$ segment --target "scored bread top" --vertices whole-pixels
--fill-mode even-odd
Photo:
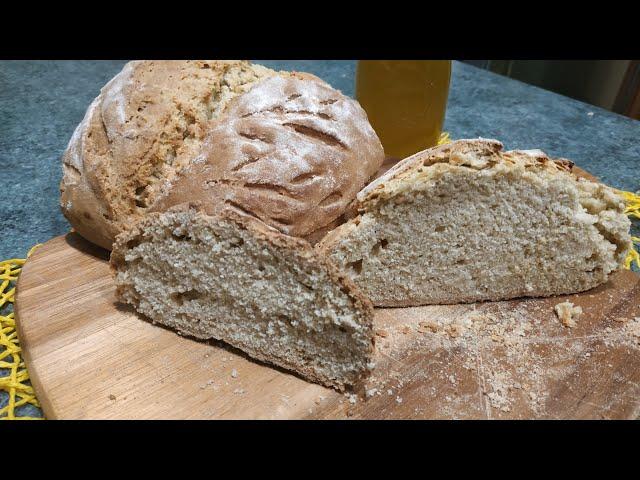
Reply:
[[[358,193],[355,208],[364,209],[373,205],[377,199],[390,198],[429,180],[446,170],[446,166],[471,168],[476,170],[495,169],[521,169],[548,173],[554,175],[564,175],[577,181],[576,177],[570,174],[574,163],[566,159],[552,159],[540,150],[521,150],[503,151],[503,144],[496,140],[479,138],[457,140],[450,143],[421,151],[401,161]],[[442,163],[443,168],[437,170],[425,168]]]
[[[159,185],[166,179],[170,179],[196,156],[207,129],[208,122],[222,113],[230,99],[245,92],[259,80],[277,74],[270,69],[244,61],[226,61],[203,60],[199,61],[135,61],[127,63],[121,72],[103,87],[75,131],[63,156],[63,178],[60,185],[61,195],[60,203],[63,213],[78,232],[87,239],[105,248],[110,248],[114,237],[132,217],[140,216],[155,201]]]
[[[364,111],[357,102],[345,96],[321,80],[308,75],[303,78],[295,75],[276,76],[261,82],[247,93],[230,101],[224,116],[214,122],[199,156],[165,188],[166,196],[160,199],[153,210],[161,211],[171,206],[195,199],[203,202],[204,209],[211,213],[227,204],[234,205],[256,216],[266,223],[289,235],[304,236],[316,231],[339,217],[358,192],[380,167],[384,159],[383,148]]]

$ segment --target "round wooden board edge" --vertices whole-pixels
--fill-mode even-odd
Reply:
[[[20,342],[22,357],[29,375],[29,379],[33,387],[41,409],[46,419],[58,419],[55,410],[49,400],[48,395],[45,394],[45,390],[40,380],[38,369],[36,365],[32,360],[28,345],[27,335],[23,331],[22,326],[19,301],[21,290],[21,283],[25,275],[34,264],[36,260],[47,252],[47,247],[68,237],[69,233],[54,237],[41,245],[35,250],[25,263],[16,284],[14,308],[16,323],[16,328]]]

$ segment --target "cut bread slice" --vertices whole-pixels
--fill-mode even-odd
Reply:
[[[252,357],[296,372],[307,379],[342,390],[357,383],[371,370],[373,350],[372,306],[351,281],[302,239],[287,236],[248,215],[229,209],[212,216],[203,213],[197,204],[177,206],[167,212],[150,214],[117,237],[111,257],[119,301],[133,305],[137,311],[153,321],[199,339],[218,339],[242,350]]]
[[[606,281],[611,273],[620,268],[631,245],[629,220],[624,214],[624,201],[610,187],[575,177],[570,171],[573,164],[566,160],[552,160],[539,150],[504,152],[499,141],[479,139],[458,141],[423,151],[402,161],[359,193],[355,204],[360,214],[328,234],[316,247],[344,269],[376,306],[408,306],[457,303],[574,293],[590,289]]]

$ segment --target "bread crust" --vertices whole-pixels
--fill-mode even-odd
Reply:
[[[301,79],[294,76],[276,76],[263,81],[249,92],[231,101],[224,116],[214,122],[197,159],[166,188],[167,193],[151,210],[162,211],[173,205],[192,200],[201,201],[207,212],[211,214],[226,204],[239,205],[268,224],[289,235],[306,236],[328,225],[341,215],[358,192],[382,165],[384,154],[380,141],[368,122],[366,114],[358,104],[320,80]]]
[[[445,167],[437,173],[448,170],[446,166],[471,168],[477,170],[504,168],[508,170],[515,170],[522,169],[548,173],[552,175],[566,173],[568,178],[578,179],[570,174],[574,164],[569,160],[561,158],[552,159],[540,150],[523,150],[503,151],[503,144],[497,140],[480,138],[476,139],[463,139],[421,151],[399,162],[382,175],[368,185],[357,194],[356,209],[363,210],[374,205],[378,199],[390,198],[405,190],[417,181],[426,181],[434,175],[434,170],[425,168],[439,163]]]

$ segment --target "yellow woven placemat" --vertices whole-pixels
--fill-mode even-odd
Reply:
[[[640,195],[637,193],[617,190],[624,197],[627,207],[626,205],[625,213],[632,219],[640,219]],[[638,253],[638,249],[632,248],[627,257],[625,263],[625,268],[629,270],[634,262],[640,270],[640,254]],[[632,236],[632,240],[635,248],[636,245],[640,246],[640,237],[636,237]]]
[[[39,408],[39,403],[29,382],[29,375],[21,355],[21,350],[15,326],[13,307],[16,281],[27,259],[11,259],[0,262],[0,327],[0,393],[4,392],[8,397],[8,403],[0,409],[0,420],[43,419],[43,417],[23,416],[19,414],[20,407],[28,404]],[[618,191],[625,199],[627,206],[625,213],[634,219],[640,219],[640,195],[630,192]],[[632,249],[625,262],[625,268],[630,269],[633,263],[640,269],[640,256],[636,250]],[[438,144],[444,144],[450,141],[449,134],[445,132],[441,135]],[[632,237],[635,244],[640,245],[640,237]],[[35,245],[27,254],[28,258],[39,245]]]
[[[0,409],[0,419],[42,419],[42,417],[24,416],[17,413],[20,407],[27,404],[40,407],[33,388],[29,383],[29,375],[21,355],[21,350],[15,326],[15,320],[13,306],[15,291],[15,283],[27,259],[11,259],[0,262],[0,322],[0,391],[5,392],[8,396],[7,404]],[[27,254],[28,258],[39,245],[35,245]],[[3,371],[8,373],[3,375]]]

